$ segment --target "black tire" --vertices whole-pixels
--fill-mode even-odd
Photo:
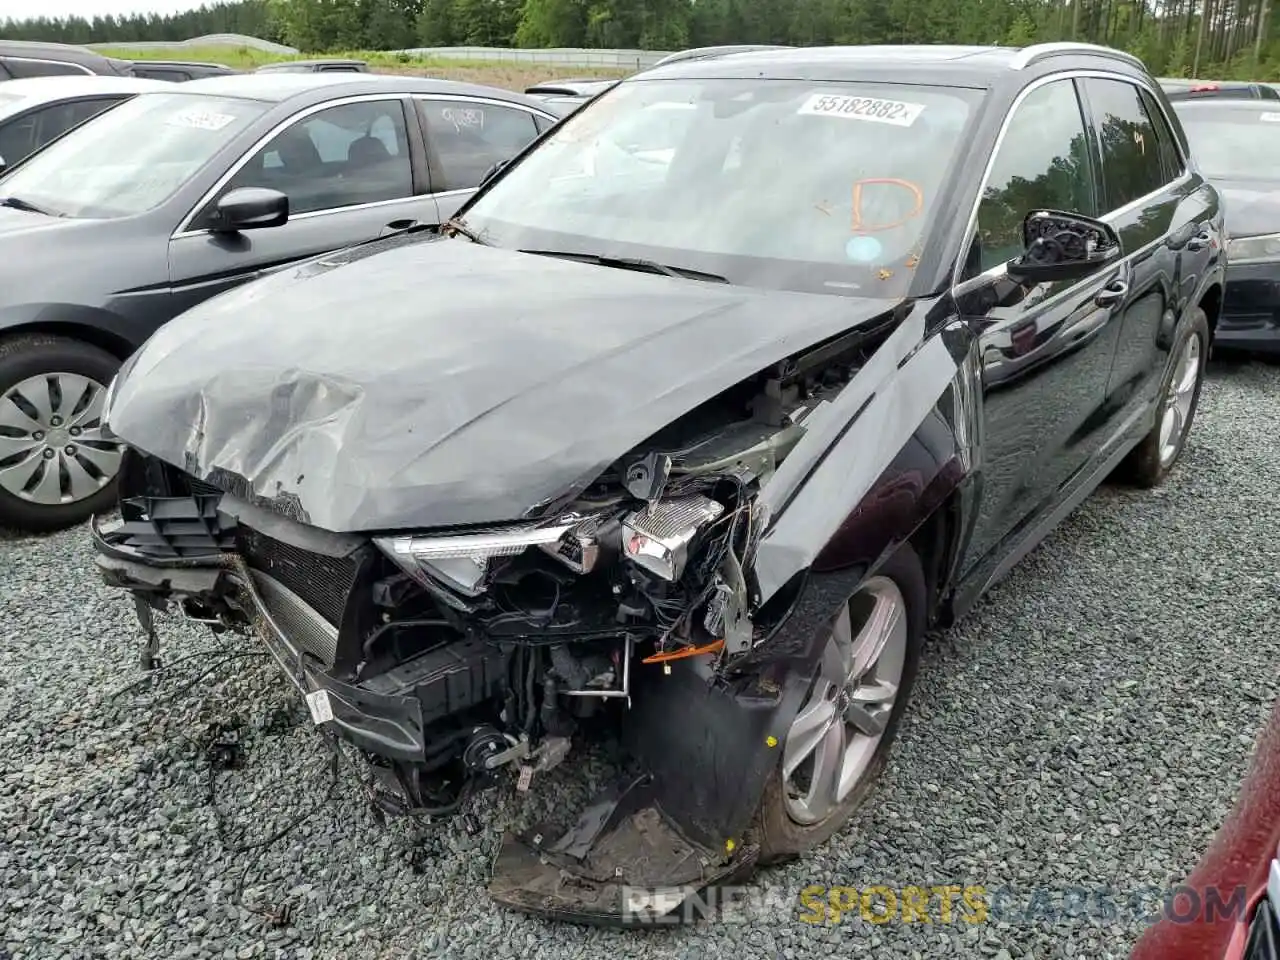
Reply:
[[[1162,484],[1179,460],[1193,424],[1204,379],[1210,344],[1210,333],[1206,314],[1198,306],[1189,309],[1171,348],[1169,369],[1165,373],[1158,396],[1157,419],[1150,432],[1128,455],[1117,472],[1120,479],[1140,488],[1153,488]],[[1190,406],[1172,456],[1162,462],[1160,436],[1165,404],[1171,390],[1179,367],[1178,360],[1190,338],[1199,339],[1200,360]]]
[[[877,571],[877,575],[892,580],[903,596],[907,622],[907,646],[899,688],[885,732],[862,779],[826,819],[812,825],[802,825],[791,818],[786,809],[781,761],[766,785],[751,832],[760,847],[759,863],[766,865],[792,859],[830,838],[843,827],[868,796],[884,767],[903,714],[909,702],[917,671],[926,628],[927,612],[927,597],[925,576],[920,558],[910,545],[905,544]]]
[[[91,379],[105,387],[120,368],[120,360],[104,350],[72,338],[42,334],[23,334],[0,340],[0,403],[9,403],[9,391],[28,378],[54,372],[77,374]],[[116,490],[114,480],[82,500],[59,504],[38,504],[21,498],[0,487],[0,526],[30,533],[45,533],[67,528],[85,521],[93,514],[108,510],[115,504]]]

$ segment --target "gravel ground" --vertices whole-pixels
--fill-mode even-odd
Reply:
[[[802,862],[761,873],[753,890],[763,899],[728,923],[631,934],[558,926],[494,909],[482,889],[501,830],[581,799],[606,770],[598,760],[550,775],[525,796],[505,787],[476,801],[479,836],[448,826],[376,826],[348,779],[331,790],[316,737],[272,668],[247,645],[227,647],[191,626],[165,624],[167,671],[151,686],[124,689],[138,677],[133,609],[120,595],[97,585],[84,531],[0,543],[0,940],[12,957],[222,957],[363,958],[444,954],[464,960],[512,957],[693,957],[724,948],[741,960],[861,953],[879,956],[1125,957],[1146,923],[1132,898],[1185,877],[1226,813],[1276,691],[1277,642],[1269,628],[1280,592],[1273,508],[1280,457],[1272,426],[1280,420],[1280,368],[1249,364],[1214,370],[1184,462],[1165,488],[1152,494],[1109,488],[1099,492],[957,628],[932,643],[892,762],[872,802],[841,835]],[[798,892],[809,886],[982,885],[993,908],[986,922],[943,921],[933,900],[931,922],[803,922]],[[195,745],[210,723],[236,715],[244,725],[244,766],[218,775],[211,807],[209,775]],[[1046,909],[1075,888],[1111,887],[1120,906],[1114,917],[1064,917]],[[284,839],[259,851],[228,854],[226,844],[260,842],[314,806],[316,811]],[[1004,886],[1010,911],[997,913],[994,891]]]

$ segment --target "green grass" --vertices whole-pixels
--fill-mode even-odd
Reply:
[[[189,48],[155,49],[96,48],[104,56],[135,60],[177,60],[219,63],[238,69],[251,69],[271,63],[327,57],[364,60],[374,67],[433,69],[464,68],[473,70],[527,65],[517,61],[502,61],[470,60],[434,57],[417,57],[380,51],[343,51],[318,54],[280,55],[245,47],[210,46]],[[620,76],[629,71],[604,69],[588,70],[603,76]]]
[[[415,57],[378,51],[339,51],[322,55],[350,59],[366,60],[374,71],[463,81],[519,91],[537,83],[564,76],[618,79],[633,71],[604,68],[589,68],[511,61],[482,61],[442,58]],[[212,46],[181,49],[149,49],[139,50],[104,48],[99,51],[109,56],[133,60],[162,59],[221,63],[240,70],[251,70],[267,64],[299,59],[310,59],[321,55],[307,54],[288,56],[266,53],[252,48]]]

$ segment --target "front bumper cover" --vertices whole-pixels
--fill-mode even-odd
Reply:
[[[776,750],[806,686],[803,670],[768,674],[749,690],[732,690],[715,682],[705,662],[692,657],[640,683],[627,727],[630,749],[646,775],[608,789],[564,831],[545,825],[505,836],[495,861],[489,892],[494,901],[509,908],[569,922],[627,927],[690,922],[705,917],[716,887],[745,880],[755,869],[759,851],[746,832],[764,783],[779,762]],[[324,689],[334,717],[324,723],[347,741],[383,757],[414,762],[427,750],[420,702],[414,698],[382,695],[344,682],[326,673],[321,663],[292,642],[272,618],[241,558],[232,551],[158,560],[113,542],[96,517],[91,525],[98,566],[106,583],[133,592],[141,608],[162,607],[169,601],[235,605],[302,696]]]
[[[326,694],[333,718],[325,723],[344,739],[358,747],[390,759],[412,762],[422,758],[426,748],[421,703],[416,698],[385,695],[343,682],[328,674],[321,663],[292,642],[273,620],[242,561],[233,553],[175,560],[157,560],[111,542],[97,517],[92,520],[91,529],[98,569],[107,585],[123,588],[153,603],[190,600],[207,606],[211,599],[231,598],[244,613],[255,632],[303,698],[322,689]]]
[[[1236,350],[1274,354],[1280,354],[1280,263],[1241,263],[1229,265],[1226,274],[1226,285],[1221,314],[1215,334],[1215,342],[1222,347]]]

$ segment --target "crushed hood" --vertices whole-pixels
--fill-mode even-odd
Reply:
[[[226,472],[269,500],[288,501],[300,520],[336,532],[423,528],[518,519],[549,500],[579,492],[619,457],[672,420],[777,360],[886,312],[896,301],[770,291],[614,269],[475,245],[467,241],[418,237],[383,241],[311,261],[208,301],[166,325],[135,355],[117,380],[106,418],[126,442],[204,479]]]

